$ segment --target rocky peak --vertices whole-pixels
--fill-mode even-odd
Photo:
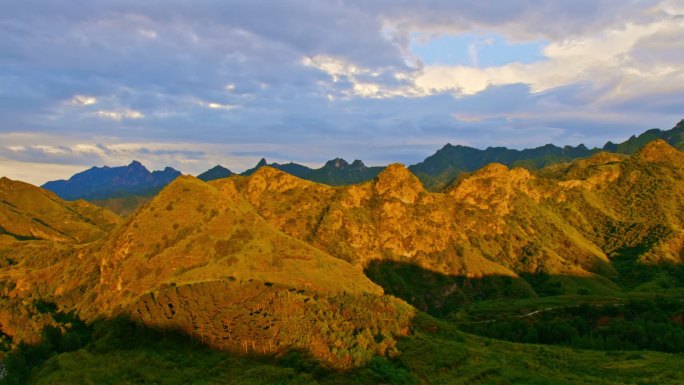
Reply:
[[[684,131],[684,119],[683,119],[674,127],[674,131],[680,132]]]
[[[424,190],[423,186],[416,176],[409,171],[403,164],[395,163],[388,166],[376,177],[374,185],[376,193],[388,198],[395,198],[400,200],[405,203],[414,203],[419,196]]]
[[[675,159],[681,159],[682,155],[680,152],[663,140],[657,139],[645,145],[635,154],[635,158],[642,160],[653,162],[669,162]]]
[[[498,177],[496,176],[504,177],[508,174],[509,168],[505,165],[498,163],[490,163],[473,174],[473,177]]]
[[[288,174],[280,170],[269,165],[266,165],[261,167],[257,170],[251,175],[251,179],[258,178],[274,178],[283,176],[287,176]]]
[[[145,173],[149,173],[149,170],[140,162],[136,160],[133,160],[126,168],[128,172]]]
[[[364,169],[368,168],[366,166],[361,160],[357,159],[353,161],[353,163],[349,166],[352,168],[360,169]]]
[[[311,184],[313,182],[306,181],[282,171],[270,166],[265,166],[260,168],[253,174],[249,178],[247,186],[247,198],[253,203],[258,201],[263,193],[267,191],[281,192],[297,188],[305,188],[307,184]]]
[[[0,192],[15,190],[17,187],[18,182],[3,176],[3,177],[0,178],[0,188],[1,188]]]
[[[348,162],[341,158],[336,158],[334,159],[329,161],[325,164],[324,168],[331,168],[333,167],[339,169],[345,169],[350,166]]]
[[[508,214],[510,210],[510,199],[518,192],[531,196],[536,200],[538,195],[529,189],[528,183],[533,177],[527,169],[515,168],[511,170],[505,165],[497,163],[492,163],[463,179],[448,189],[447,193],[455,199],[461,202],[478,207],[484,210],[488,210],[500,216]]]

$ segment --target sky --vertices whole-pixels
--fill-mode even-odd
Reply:
[[[36,184],[63,178],[93,166],[120,166],[137,159],[152,170],[168,166],[195,175],[219,163],[237,172],[251,167],[262,157],[274,162],[296,162],[317,168],[330,158],[361,159],[368,165],[415,164],[448,143],[478,147],[503,146],[519,149],[547,144],[601,146],[608,140],[619,141],[651,128],[669,129],[684,117],[684,2],[680,0],[557,0],[468,1],[464,0],[279,1],[245,0],[196,1],[66,0],[42,1],[4,1],[0,15],[0,174]]]

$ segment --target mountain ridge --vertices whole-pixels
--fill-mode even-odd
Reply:
[[[474,171],[491,163],[499,163],[509,166],[537,170],[551,165],[588,157],[603,151],[607,151],[631,155],[648,142],[657,139],[661,139],[678,149],[684,149],[684,120],[682,120],[670,130],[651,129],[620,144],[608,142],[601,148],[590,149],[583,145],[561,147],[550,144],[529,149],[517,150],[504,147],[488,147],[483,150],[467,146],[447,144],[421,162],[408,166],[409,170],[416,175],[428,191],[442,191],[461,175]],[[135,196],[151,196],[181,173],[168,167],[163,171],[156,171],[148,175],[144,175],[147,169],[138,162],[134,161],[125,168],[131,173],[144,174],[131,180],[110,175],[121,168],[95,167],[75,175],[68,181],[50,181],[42,186],[67,199],[87,199],[93,201],[98,201],[106,207],[115,209],[122,214],[127,214],[145,199],[140,199],[122,204],[120,199]],[[262,167],[267,165],[301,178],[334,186],[348,185],[371,180],[383,170],[384,166],[367,167],[361,160],[354,160],[351,164],[340,157],[327,161],[321,168],[315,169],[291,162],[285,164],[269,163],[263,157],[254,167],[244,171],[240,175],[249,176]],[[198,175],[203,180],[208,181],[231,176],[233,172],[222,166],[218,165]],[[88,190],[84,185],[88,183],[96,183],[100,185],[99,190]],[[144,182],[135,182],[136,179],[149,179]],[[103,174],[97,178],[94,174]],[[114,202],[106,201],[115,198]]]
[[[94,167],[74,175],[67,180],[49,181],[41,186],[46,189],[52,191],[62,198],[68,200],[81,199],[96,200],[125,197],[132,195],[153,195],[182,173],[170,167],[151,172],[139,162],[134,160],[128,166],[110,167]]]
[[[0,289],[5,296],[0,303],[0,331],[13,341],[39,341],[41,327],[63,325],[44,308],[47,301],[62,312],[73,312],[86,322],[123,317],[149,329],[176,331],[214,349],[234,354],[282,357],[300,351],[329,368],[349,370],[381,358],[389,360],[401,353],[401,339],[411,337],[421,310],[446,319],[467,306],[491,299],[542,301],[547,295],[599,295],[610,299],[625,291],[641,295],[684,286],[684,155],[662,139],[647,144],[630,156],[606,152],[533,171],[496,162],[460,176],[440,192],[429,191],[405,165],[392,163],[371,180],[353,185],[331,186],[303,179],[264,164],[249,176],[235,175],[207,182],[191,176],[179,176],[124,221],[83,201],[68,203],[45,189],[0,178],[0,228],[22,223],[43,224],[63,233],[61,237],[14,230],[0,236]],[[429,330],[442,327],[429,320]],[[340,168],[345,165],[336,159],[331,165]]]

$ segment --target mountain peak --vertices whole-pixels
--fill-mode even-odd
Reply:
[[[265,158],[262,157],[258,163],[257,163],[256,167],[260,167],[268,165],[268,164]]]
[[[230,170],[220,165],[217,165],[212,168],[198,175],[197,178],[206,182],[213,180],[225,178],[229,176],[235,174]]]
[[[136,160],[133,160],[127,167],[127,168],[132,169],[141,169],[147,170],[147,168],[140,162]]]
[[[375,179],[375,189],[377,193],[386,197],[390,197],[398,199],[405,203],[414,203],[420,194],[424,189],[417,177],[413,174],[402,164],[398,163],[394,163],[387,166]]]
[[[332,160],[327,161],[324,167],[328,168],[332,168],[333,167],[339,169],[344,169],[348,167],[349,167],[349,163],[345,160],[341,158],[336,158]]]
[[[266,165],[258,168],[251,176],[254,177],[259,177],[272,178],[281,176],[285,175],[292,176],[270,165]]]
[[[657,162],[667,162],[677,158],[681,158],[681,153],[662,139],[657,139],[648,143],[635,153],[636,158],[648,161]]]
[[[352,162],[351,167],[356,168],[366,168],[366,165],[361,160],[357,159]]]
[[[681,120],[680,120],[672,130],[672,131],[679,132],[684,132],[684,119],[683,119]]]
[[[125,197],[131,195],[153,195],[182,173],[169,167],[161,171],[151,172],[138,161],[134,160],[128,166],[106,167],[94,167],[74,175],[67,180],[52,181],[45,183],[42,187],[55,193],[63,199],[71,200],[82,199],[107,199],[117,197]]]
[[[508,173],[509,169],[506,165],[499,163],[490,163],[474,173],[474,175],[489,176],[495,176],[504,175]]]

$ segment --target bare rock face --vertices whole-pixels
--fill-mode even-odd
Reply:
[[[419,198],[420,194],[425,192],[424,188],[416,176],[411,173],[404,165],[397,163],[390,165],[382,172],[377,176],[374,182],[374,189],[376,193],[386,199],[390,198],[394,198],[406,204],[415,202]]]
[[[501,164],[494,163],[487,166],[448,189],[447,194],[459,201],[483,210],[493,210],[497,215],[504,216],[510,212],[510,201],[515,194],[524,193],[539,202],[541,195],[528,185],[534,178],[528,170],[518,168],[511,170]]]

